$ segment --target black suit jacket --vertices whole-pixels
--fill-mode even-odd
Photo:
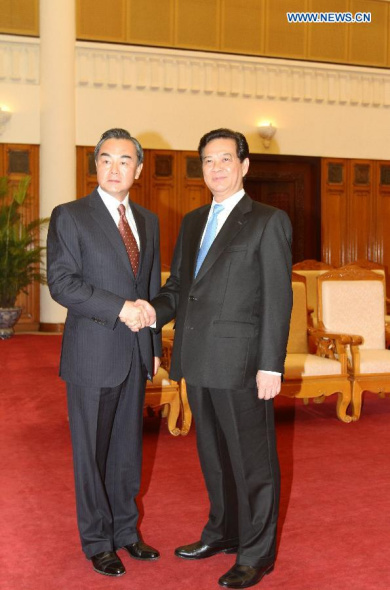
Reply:
[[[245,194],[228,217],[210,249],[196,278],[193,278],[197,254],[210,207],[205,206],[187,214],[183,220],[172,263],[170,277],[158,296],[152,302],[157,312],[157,329],[176,316],[175,338],[171,366],[171,377],[178,381],[182,376],[192,385],[225,389],[254,387],[257,370],[269,370],[283,373],[292,303],[291,276],[291,224],[285,212],[257,202]]]
[[[60,371],[61,377],[68,382],[85,386],[112,387],[122,383],[129,372],[134,347],[138,339],[142,361],[149,375],[153,375],[153,356],[161,356],[161,337],[144,329],[135,335],[117,318],[125,300],[149,299],[157,294],[161,284],[158,219],[153,213],[134,203],[130,203],[140,237],[140,261],[138,275],[134,276],[124,244],[115,223],[96,189],[87,197],[56,207],[53,211],[49,227],[47,247],[48,282],[51,295],[59,303],[68,309],[63,338]]]

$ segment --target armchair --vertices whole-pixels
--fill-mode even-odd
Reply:
[[[351,266],[332,271],[319,277],[318,281],[319,291],[319,324],[320,328],[334,332],[348,334],[350,354],[349,372],[352,383],[352,418],[355,422],[360,417],[362,401],[362,392],[369,391],[384,396],[386,392],[390,392],[390,350],[385,349],[386,331],[390,337],[389,328],[385,324],[385,298],[384,275],[363,269]]]
[[[307,302],[308,308],[310,312],[309,319],[309,324],[316,328],[318,324],[318,315],[317,278],[318,276],[327,272],[333,268],[332,266],[326,263],[311,259],[307,259],[293,265],[293,272],[304,276],[306,280]]]
[[[318,329],[307,326],[306,284],[305,277],[292,272],[293,305],[285,366],[284,381],[282,385],[281,394],[286,396],[307,399],[312,398],[316,401],[321,401],[326,397],[338,393],[338,398],[336,412],[339,419],[344,422],[350,422],[351,418],[346,412],[351,400],[351,389],[347,369],[347,357],[343,337],[332,333],[325,334]],[[316,345],[316,354],[310,354],[308,339],[310,333]]]

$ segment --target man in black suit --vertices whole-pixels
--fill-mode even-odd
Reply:
[[[64,332],[59,375],[66,381],[75,475],[78,526],[83,550],[97,572],[111,576],[122,576],[126,571],[115,550],[123,548],[135,559],[156,560],[160,553],[140,540],[137,530],[138,511],[135,501],[140,485],[143,405],[146,381],[157,371],[161,354],[161,338],[142,328],[153,320],[134,302],[139,298],[153,298],[158,292],[161,285],[158,219],[154,214],[129,200],[129,190],[142,171],[143,151],[139,142],[123,129],[110,129],[103,134],[95,149],[98,188],[82,199],[58,206],[52,213],[47,242],[48,266],[48,282],[52,298],[68,309]],[[126,323],[134,329],[137,333],[128,329]]]
[[[176,549],[176,555],[185,559],[203,559],[221,552],[238,554],[235,565],[219,579],[219,585],[230,588],[244,588],[254,585],[274,568],[280,481],[274,426],[273,399],[280,391],[287,343],[292,302],[291,279],[291,226],[288,216],[282,211],[251,200],[242,187],[249,165],[248,143],[242,134],[226,129],[217,129],[203,136],[198,147],[205,181],[213,196],[213,203],[191,212],[184,217],[173,257],[170,277],[158,296],[150,302],[157,312],[157,331],[175,316],[176,325],[170,377],[186,380],[189,400],[196,424],[198,451],[210,501],[210,515],[199,541]],[[144,309],[152,315],[152,308],[143,302]]]

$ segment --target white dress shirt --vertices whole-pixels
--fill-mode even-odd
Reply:
[[[139,249],[140,249],[140,241],[138,232],[134,217],[130,206],[129,205],[129,194],[127,194],[123,201],[120,203],[117,199],[106,192],[98,185],[98,192],[114,221],[118,227],[120,216],[118,209],[119,205],[122,204],[125,206],[126,217],[131,229],[133,233]]]

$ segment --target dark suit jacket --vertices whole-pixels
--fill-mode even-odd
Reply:
[[[157,329],[176,316],[175,338],[171,366],[171,377],[178,381],[182,376],[192,385],[224,389],[254,387],[257,370],[262,369],[283,373],[292,303],[291,276],[291,250],[292,228],[287,214],[280,210],[254,201],[246,194],[230,214],[210,249],[196,278],[193,278],[197,253],[210,208],[209,204],[191,212],[184,217],[173,257],[170,277],[157,298],[151,301],[157,312]]]
[[[113,387],[123,382],[129,371],[134,347],[138,339],[141,357],[149,375],[153,375],[153,356],[161,356],[161,337],[152,334],[148,328],[134,334],[117,318],[125,300],[149,299],[157,294],[161,283],[158,220],[155,214],[134,203],[130,203],[138,229],[140,241],[140,262],[138,276],[134,277],[125,247],[115,223],[96,189],[87,197],[56,207],[52,214],[49,229],[47,246],[48,282],[51,296],[68,310],[63,339],[60,374],[65,381],[84,386]]]

